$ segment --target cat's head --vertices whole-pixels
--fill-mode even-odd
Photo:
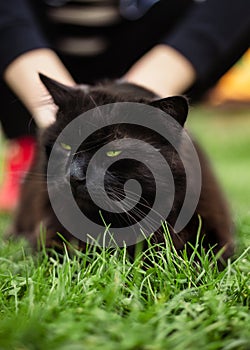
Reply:
[[[103,216],[107,220],[111,220],[114,225],[121,226],[137,221],[148,213],[155,200],[156,179],[151,170],[155,171],[163,187],[169,186],[164,170],[155,154],[159,152],[167,161],[175,178],[177,178],[177,186],[182,186],[185,181],[183,167],[175,149],[163,136],[148,127],[128,123],[125,118],[123,123],[116,123],[117,116],[124,112],[119,102],[133,102],[148,106],[154,107],[152,116],[154,123],[164,130],[171,127],[171,123],[159,117],[157,111],[166,113],[166,120],[169,115],[183,127],[187,117],[188,109],[187,101],[184,97],[178,96],[159,99],[151,92],[143,88],[131,84],[114,82],[92,87],[80,85],[69,87],[59,83],[45,76],[40,75],[42,81],[46,87],[58,109],[55,123],[44,132],[43,140],[47,157],[49,157],[53,146],[57,171],[55,185],[55,191],[63,191],[64,181],[70,181],[73,194],[76,201],[81,210],[93,220],[100,222],[99,212],[100,208],[94,204],[86,186],[86,175],[89,163],[97,151],[101,151],[93,162],[89,185],[99,198],[105,208],[105,197],[104,190],[111,199],[115,200],[119,208],[119,202],[125,198],[124,185],[128,180],[133,179],[139,182],[142,190],[139,205],[132,192],[130,195],[131,209],[128,214],[122,214],[114,217],[110,210],[110,204],[106,204],[106,211],[102,209]],[[98,120],[105,119],[105,126],[97,130],[86,138],[72,155],[75,140],[61,140],[55,144],[57,137],[71,121],[75,120],[78,116],[93,109],[92,124],[98,124]],[[76,134],[85,134],[89,124],[83,118],[81,125],[77,127]],[[110,113],[104,115],[99,107],[108,104],[114,104]],[[140,161],[133,156],[139,152],[144,158]],[[104,188],[97,187],[104,177]],[[153,146],[145,149],[145,144]],[[146,165],[150,163],[151,171]],[[173,127],[172,134],[177,131]]]

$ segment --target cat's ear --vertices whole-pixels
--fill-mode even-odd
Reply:
[[[189,109],[187,100],[185,97],[181,96],[172,96],[174,97],[169,97],[153,101],[149,104],[152,106],[160,109],[171,116],[182,126],[184,126],[188,113],[188,109]]]
[[[72,95],[72,98],[76,89],[73,87],[67,86],[53,79],[52,79],[41,73],[39,73],[39,77],[51,96],[54,102],[58,107],[62,107],[64,105],[65,101],[69,99]]]
[[[89,85],[84,85],[84,84],[73,86],[68,86],[61,83],[55,80],[50,78],[43,74],[39,73],[39,76],[42,82],[47,89],[52,98],[54,102],[59,108],[59,110],[63,110],[70,106],[74,105],[78,102],[82,100],[84,95],[89,92]]]

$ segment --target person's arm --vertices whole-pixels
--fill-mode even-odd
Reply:
[[[4,78],[7,84],[20,99],[34,118],[40,127],[46,127],[52,122],[53,122],[56,111],[55,106],[51,103],[50,98],[46,89],[39,79],[38,73],[42,73],[60,82],[71,86],[75,85],[74,81],[56,54],[51,49],[37,49],[35,50],[29,51],[21,55],[8,65],[4,72]]]
[[[170,35],[162,41],[162,45],[158,45],[141,58],[125,75],[125,79],[139,84],[155,91],[161,96],[171,95],[185,92],[194,82],[206,80],[216,67],[220,66],[223,67],[223,63],[226,57],[231,55],[234,50],[241,52],[249,46],[250,34],[250,4],[249,0],[233,0],[229,2],[226,0],[207,0],[202,2],[195,2],[191,7],[184,18]],[[232,64],[235,62],[232,57]]]
[[[0,63],[0,76],[16,94],[24,104],[40,126],[44,126],[50,123],[55,112],[55,108],[50,104],[45,101],[47,93],[38,76],[38,71],[68,85],[73,85],[74,81],[56,54],[50,49],[49,44],[44,37],[34,16],[31,10],[27,0],[9,0],[7,1],[0,1],[0,42],[1,46]]]
[[[165,45],[157,45],[132,66],[132,67],[123,78],[129,82],[134,83],[145,87],[153,91],[161,97],[163,97],[180,94],[182,92],[192,85],[196,77],[196,73],[194,68],[188,60],[176,50],[169,46]]]

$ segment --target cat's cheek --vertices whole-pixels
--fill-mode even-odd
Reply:
[[[68,165],[66,165],[65,169],[64,167],[64,172],[62,174],[63,182],[66,184],[70,184],[70,169]]]

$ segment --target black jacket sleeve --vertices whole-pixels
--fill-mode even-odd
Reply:
[[[1,77],[5,69],[15,58],[24,53],[31,50],[41,48],[50,47],[42,34],[30,8],[27,0],[1,0],[0,3],[0,74]]]
[[[246,50],[250,43],[250,0],[202,0],[193,3],[186,14],[184,19],[177,25],[170,35],[167,36],[163,42],[174,48],[186,57],[192,64],[196,71],[198,80],[205,79],[218,63],[225,61],[225,57],[231,54],[234,50],[239,51],[244,45]]]

